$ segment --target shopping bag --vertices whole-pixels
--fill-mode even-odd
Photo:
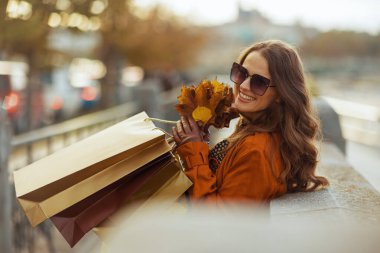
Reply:
[[[54,215],[75,204],[107,186],[113,183],[160,156],[171,150],[170,145],[166,142],[164,133],[156,129],[153,123],[145,120],[148,116],[144,111],[76,143],[50,155],[34,163],[14,172],[14,180],[17,198],[32,226],[35,226]]]
[[[138,190],[150,181],[150,183],[155,180],[162,181],[166,174],[175,174],[178,169],[168,171],[168,166],[172,161],[172,157],[170,153],[167,153],[162,156],[145,165],[141,168],[90,196],[50,218],[53,223],[72,248],[88,231],[89,231],[113,214],[120,208],[122,204]]]
[[[119,224],[128,224],[128,222],[133,222],[137,219],[144,219],[144,214],[153,210],[156,213],[170,212],[174,209],[178,210],[178,203],[182,206],[186,205],[179,202],[186,202],[184,195],[185,192],[191,187],[192,183],[190,180],[179,167],[181,166],[176,162],[166,165],[166,170],[161,177],[156,180],[151,180],[138,190],[130,197],[126,201],[120,209],[94,228],[93,230],[104,243],[115,233],[120,229]]]

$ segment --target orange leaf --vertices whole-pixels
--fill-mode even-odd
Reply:
[[[192,116],[196,121],[201,120],[204,124],[212,125],[217,128],[221,128],[229,125],[230,120],[238,116],[237,112],[230,107],[234,99],[231,87],[219,82],[216,79],[211,81],[207,80],[202,81],[195,87],[182,87],[180,96],[178,98],[179,104],[176,105],[176,110],[183,116]]]

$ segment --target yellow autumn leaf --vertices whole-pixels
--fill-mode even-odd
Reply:
[[[203,122],[203,123],[207,123],[210,118],[212,117],[212,113],[210,109],[206,107],[202,106],[197,106],[195,110],[192,113],[192,117],[193,117],[195,121],[199,121],[199,120]]]

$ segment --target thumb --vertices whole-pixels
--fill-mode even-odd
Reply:
[[[197,121],[197,123],[198,127],[202,129],[204,125],[202,121],[198,120],[200,121]]]

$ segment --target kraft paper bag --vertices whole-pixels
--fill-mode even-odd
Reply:
[[[172,162],[172,157],[170,153],[167,153],[162,156],[149,163],[136,171],[119,180],[81,201],[59,213],[50,218],[53,223],[72,248],[88,231],[89,231],[117,211],[126,200],[130,197],[139,189],[146,184],[148,186],[152,181],[157,180],[161,181],[162,179],[168,172],[168,164]],[[170,170],[169,172],[173,174],[177,172],[176,170]]]
[[[156,129],[154,123],[144,120],[149,117],[144,111],[76,143],[58,151],[34,163],[14,172],[14,181],[18,200],[33,227],[47,219],[80,201],[129,174],[158,157],[170,151],[170,145],[166,142],[164,133]]]
[[[93,230],[105,244],[119,229],[129,229],[127,228],[120,228],[118,225],[122,223],[127,224],[136,220],[144,219],[144,213],[153,211],[156,213],[173,212],[178,212],[180,208],[178,208],[178,203],[183,202],[184,193],[191,187],[192,183],[190,180],[179,167],[178,163],[170,163],[167,168],[167,174],[159,180],[151,180],[151,183],[146,184],[130,197],[127,200],[119,210],[114,214],[110,216],[104,221],[96,227]]]

